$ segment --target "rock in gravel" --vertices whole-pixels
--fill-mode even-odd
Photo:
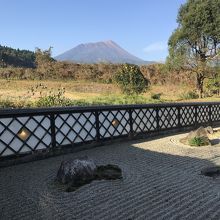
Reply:
[[[103,179],[108,180],[112,180],[121,179],[122,177],[122,172],[120,168],[116,165],[109,164],[107,165],[96,166],[96,165],[92,159],[88,159],[87,157],[83,158],[77,159],[62,162],[58,171],[56,180],[62,184],[66,184],[67,185],[66,192],[70,192],[74,191],[80,187],[89,183],[94,180],[101,180]]]
[[[208,135],[207,130],[203,127],[202,126],[200,127],[196,130],[195,131],[191,131],[187,137],[189,138],[187,139],[191,139],[197,137],[208,137]]]
[[[73,184],[81,182],[87,182],[93,180],[95,176],[95,172],[97,168],[97,167],[93,160],[90,159],[86,157],[85,158],[81,158],[67,161],[62,161],[62,162],[58,171],[57,175],[57,179],[59,182],[64,184],[73,183]]]
[[[210,126],[209,126],[205,128],[206,132],[209,134],[213,134],[214,132],[213,128]]]
[[[211,177],[215,177],[220,175],[220,166],[214,166],[216,167],[212,167],[204,168],[201,172],[201,174],[207,176]]]
[[[196,130],[192,131],[184,138],[180,139],[180,143],[181,142],[188,145],[189,141],[193,139],[193,138],[197,138],[199,137],[203,139],[207,144],[208,145],[210,144],[209,137],[208,139],[208,134],[207,130],[203,127],[202,126],[200,127]]]

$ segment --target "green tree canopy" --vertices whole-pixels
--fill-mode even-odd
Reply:
[[[217,64],[218,55],[220,48],[220,0],[188,0],[185,4],[180,7],[177,19],[178,24],[178,28],[173,32],[170,38],[168,43],[169,47],[169,56],[167,62],[176,68],[184,68],[196,73],[197,87],[199,91],[201,98],[203,93],[203,83],[205,78],[209,77],[213,70],[212,66]]]
[[[26,50],[14,49],[10,47],[0,45],[0,67],[5,67],[9,66],[16,67],[23,67],[34,68],[35,66],[35,56],[34,52]]]
[[[128,95],[132,95],[139,94],[143,92],[147,89],[148,84],[148,80],[145,78],[137,65],[129,64],[124,64],[116,73],[114,77],[114,78],[116,82],[124,93]]]

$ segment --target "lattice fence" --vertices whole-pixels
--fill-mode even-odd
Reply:
[[[182,128],[189,126],[198,126],[204,124],[208,124],[220,121],[220,103],[178,103],[176,104],[170,104],[119,106],[114,106],[71,108],[31,109],[13,110],[0,110],[0,159],[9,156],[17,156],[38,151],[49,151],[55,148],[68,145],[73,147],[77,145],[93,142],[99,142],[120,137],[132,136],[138,134],[152,132],[169,129]]]

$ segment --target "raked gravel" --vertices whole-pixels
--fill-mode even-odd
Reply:
[[[124,142],[100,147],[76,153],[0,169],[0,220],[26,219],[31,220],[39,219],[46,220],[67,219],[88,220],[115,220],[119,219],[126,220],[149,220],[153,219],[158,220],[173,220],[190,219],[194,220],[201,219],[208,220],[213,219],[220,220],[220,179],[215,179],[203,176],[200,173],[202,168],[213,166],[220,163],[220,146],[193,147],[189,147],[179,143],[179,139],[185,134],[166,137],[162,137],[155,139]],[[54,180],[57,171],[62,160],[80,157],[86,155],[95,160],[96,164],[115,164],[121,167],[123,174],[123,180],[108,181],[104,180],[98,181],[94,181],[90,184],[84,186],[74,192],[68,193],[63,191],[54,184]]]

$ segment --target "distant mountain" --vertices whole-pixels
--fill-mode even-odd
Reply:
[[[10,66],[19,67],[28,67],[33,68],[35,65],[35,53],[31,51],[27,50],[14,49],[10,47],[0,45],[0,67]]]
[[[122,48],[117,44],[111,40],[107,41],[94,43],[91,43],[81,44],[55,57],[56,60],[61,61],[67,61],[79,63],[98,63],[102,62],[111,63],[128,63],[141,65],[142,64],[147,64],[154,63],[149,61],[145,61],[131,54]]]

